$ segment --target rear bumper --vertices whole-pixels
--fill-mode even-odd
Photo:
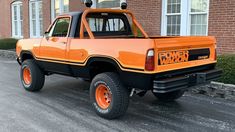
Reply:
[[[153,92],[158,93],[165,93],[172,92],[178,90],[183,90],[188,88],[194,86],[206,83],[208,83],[211,81],[218,79],[222,74],[222,70],[216,69],[212,69],[214,70],[210,70],[198,72],[193,73],[182,76],[180,76],[164,79],[158,80],[154,80],[153,83]]]

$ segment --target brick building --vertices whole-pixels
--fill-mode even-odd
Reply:
[[[216,36],[218,43],[218,49],[219,53],[235,53],[235,2],[232,0],[127,0],[128,5],[128,9],[132,10],[141,24],[142,24],[145,30],[151,35],[173,36],[177,35],[184,36],[196,35],[201,36],[201,35],[206,36],[207,35]],[[81,0],[0,0],[0,37],[11,37],[18,38],[41,37],[48,26],[57,15],[65,12],[74,11],[82,11],[85,7],[81,4]],[[119,8],[121,0],[94,0],[93,8]]]

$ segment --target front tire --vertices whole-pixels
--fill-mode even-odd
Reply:
[[[129,104],[129,93],[127,88],[123,86],[123,85],[119,77],[116,73],[107,72],[107,73],[98,74],[92,81],[91,83],[90,90],[90,97],[92,105],[98,115],[106,119],[113,119],[118,118],[124,115],[125,114]]]
[[[177,91],[166,93],[154,93],[153,91],[154,96],[160,101],[165,102],[171,102],[176,100],[183,96],[183,95],[185,91],[183,90],[177,90]]]
[[[22,64],[20,72],[21,81],[23,86],[25,90],[33,92],[40,91],[42,88],[44,84],[45,80],[45,76],[41,69],[38,66],[34,60],[25,60]]]

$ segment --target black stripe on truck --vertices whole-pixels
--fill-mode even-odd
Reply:
[[[189,61],[197,60],[204,59],[208,59],[210,55],[210,51],[208,47],[207,49],[199,49],[189,50]]]

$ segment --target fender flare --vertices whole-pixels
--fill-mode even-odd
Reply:
[[[32,52],[30,51],[21,51],[19,57],[17,59],[18,63],[22,64],[23,60],[23,56],[25,55],[29,55],[32,56],[33,59],[35,59],[35,58]]]
[[[112,58],[102,57],[92,57],[90,58],[89,58],[86,64],[86,67],[89,67],[92,63],[97,62],[103,62],[108,63],[112,65],[116,68],[118,72],[122,70],[121,69],[120,66],[122,65],[118,64],[118,62]]]

